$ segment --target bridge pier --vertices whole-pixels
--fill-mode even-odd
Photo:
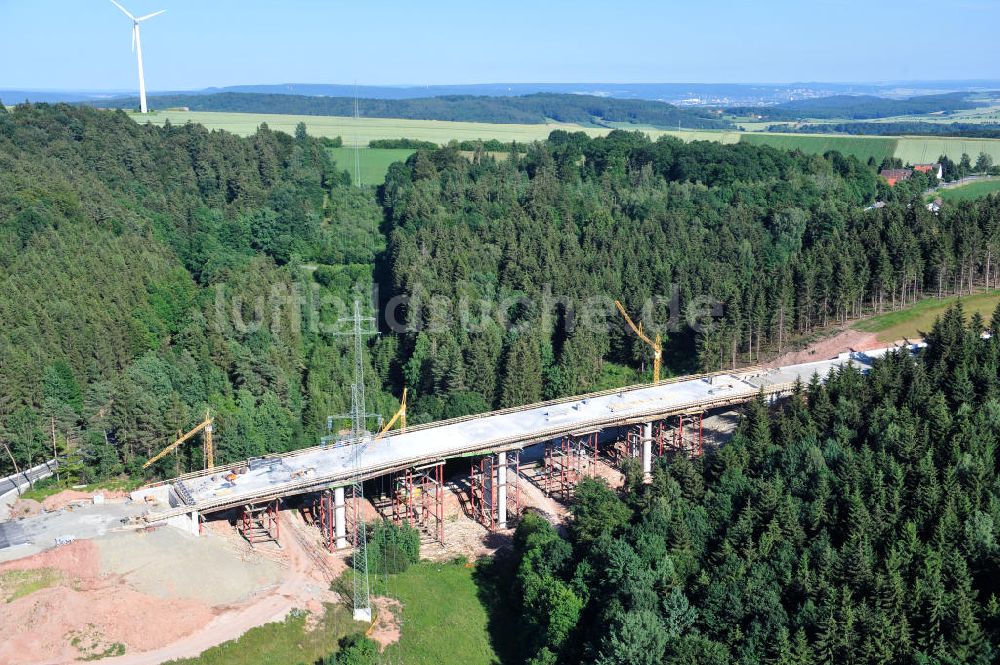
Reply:
[[[331,552],[344,549],[353,544],[356,535],[356,531],[350,522],[346,497],[346,487],[341,486],[331,490],[327,489],[320,496],[318,502],[319,522],[324,544],[327,550]],[[352,509],[354,504],[352,499]]]
[[[199,512],[194,510],[189,513],[184,514],[173,517],[167,520],[168,525],[179,529],[184,532],[197,537],[201,535],[202,531],[202,519]]]
[[[498,490],[497,513],[497,529],[502,530],[507,528],[507,452],[499,452],[497,462],[497,480]]]
[[[643,423],[642,446],[641,462],[643,474],[643,482],[648,484],[652,482],[652,453],[653,431],[653,422]]]
[[[470,477],[470,500],[473,517],[490,531],[505,530],[510,526],[511,518],[520,512],[520,496],[518,480],[519,472],[519,451],[499,452],[495,457],[491,455],[483,458],[477,463],[473,462]]]
[[[338,487],[334,489],[334,517],[335,545],[336,549],[345,549],[347,545],[346,531],[347,533],[345,491],[345,487]]]

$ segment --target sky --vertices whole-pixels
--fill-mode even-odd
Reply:
[[[734,0],[660,1],[428,0],[362,0],[351,3],[314,0],[120,0],[136,17],[165,8],[168,12],[142,24],[142,45],[148,90],[178,90],[242,84],[289,83],[357,83],[361,85],[578,82],[625,83],[654,82],[784,83],[802,81],[844,82],[1000,78],[1000,43],[994,32],[1000,24],[1000,0],[908,0],[896,3],[879,0]],[[136,62],[130,51],[130,21],[107,0],[0,0],[0,88],[47,90],[130,90],[136,88]]]

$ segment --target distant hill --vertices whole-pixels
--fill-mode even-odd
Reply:
[[[861,122],[823,123],[813,123],[794,126],[783,124],[770,125],[768,131],[783,133],[817,134],[822,133],[881,136],[897,136],[910,135],[1000,139],[1000,123],[944,123],[909,121]]]
[[[733,107],[726,110],[734,115],[749,115],[758,116],[764,120],[785,121],[803,119],[842,119],[863,120],[897,116],[956,111],[986,106],[985,102],[973,101],[969,92],[954,92],[944,94],[924,95],[901,99],[892,99],[867,95],[836,95],[822,98],[799,100],[768,107]]]
[[[732,123],[719,117],[718,112],[702,109],[683,109],[663,102],[619,99],[583,95],[539,93],[512,97],[499,97],[460,95],[411,99],[358,99],[359,113],[364,117],[499,123],[540,124],[550,120],[588,125],[607,125],[611,123],[623,123],[673,128],[712,129],[733,128]],[[350,97],[324,97],[300,95],[245,93],[227,93],[201,95],[186,94],[154,96],[149,99],[149,106],[160,109],[186,107],[193,111],[242,112],[249,113],[347,116],[354,115],[355,100]],[[134,108],[139,105],[135,97],[85,103],[106,108]]]
[[[335,97],[360,97],[368,99],[409,99],[461,95],[504,97],[542,93],[587,95],[619,99],[640,99],[665,102],[686,107],[769,107],[794,100],[825,98],[837,95],[851,96],[866,95],[892,99],[902,99],[913,96],[1000,89],[1000,80],[964,80],[916,81],[912,80],[876,83],[795,82],[791,83],[627,83],[605,82],[496,83],[425,85],[355,85],[301,82],[248,84],[194,89],[153,89],[151,95],[202,95],[229,92]],[[131,92],[118,90],[48,90],[0,89],[0,98],[9,104],[27,101],[48,103],[90,101],[131,96]]]

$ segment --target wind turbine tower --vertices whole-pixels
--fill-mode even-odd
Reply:
[[[140,112],[144,114],[148,112],[146,97],[143,67],[140,37],[140,23],[165,12],[167,10],[161,10],[138,18],[134,16],[120,4],[114,0],[110,0],[113,4],[127,16],[133,22],[132,33],[132,50],[137,53],[139,84],[140,106]]]

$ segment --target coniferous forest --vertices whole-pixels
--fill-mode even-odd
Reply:
[[[853,663],[985,664],[995,662],[1000,638],[1000,557],[995,532],[1000,519],[997,449],[1000,433],[1000,308],[987,326],[977,317],[966,326],[960,306],[950,310],[929,334],[927,351],[919,360],[901,352],[878,362],[868,377],[848,368],[821,384],[818,376],[773,412],[760,401],[749,406],[735,437],[715,453],[693,461],[681,456],[657,467],[652,485],[643,485],[636,469],[625,475],[629,491],[621,498],[600,481],[586,481],[577,488],[568,541],[536,513],[527,515],[516,530],[513,553],[481,573],[498,596],[493,616],[516,626],[510,658],[516,662],[620,664]]]
[[[792,338],[864,313],[898,308],[919,298],[996,286],[1000,201],[995,197],[929,212],[917,198],[930,182],[924,174],[889,189],[872,166],[836,153],[814,156],[746,144],[686,143],[619,131],[599,140],[556,130],[548,141],[500,153],[422,150],[392,167],[379,190],[358,189],[302,125],[294,137],[262,127],[248,139],[194,125],[139,126],[124,114],[68,106],[22,105],[0,115],[0,312],[0,427],[19,466],[42,460],[53,445],[75,452],[86,480],[131,471],[212,409],[222,461],[311,445],[324,433],[328,414],[347,412],[351,362],[346,339],[330,334],[355,296],[368,302],[376,286],[382,334],[367,342],[369,408],[391,415],[404,386],[410,390],[412,422],[432,420],[576,393],[649,377],[650,350],[630,333],[612,306],[617,298],[652,331],[663,330],[667,371],[681,373],[756,361],[787,349]],[[198,468],[202,461],[197,444],[159,463],[158,475]],[[13,470],[8,456],[2,455],[0,472]],[[589,325],[574,323],[589,308]],[[887,205],[866,210],[877,197]]]
[[[934,182],[922,173],[890,189],[870,165],[836,153],[813,156],[744,144],[686,143],[617,131],[602,139],[555,131],[548,141],[501,153],[424,150],[391,167],[383,187],[360,189],[303,125],[291,136],[262,127],[247,139],[190,125],[140,126],[122,112],[27,104],[0,113],[0,401],[1,473],[46,459],[54,443],[81,482],[140,472],[143,462],[212,410],[220,462],[312,445],[324,434],[328,414],[346,412],[353,366],[347,339],[332,334],[351,300],[378,294],[380,334],[365,342],[369,409],[391,415],[407,387],[412,422],[457,416],[648,378],[649,351],[627,330],[611,305],[616,298],[665,339],[667,371],[679,373],[750,363],[788,349],[794,338],[866,313],[885,311],[928,297],[996,287],[1000,196],[927,211],[920,194]],[[866,377],[851,369],[808,385],[776,408],[751,403],[732,442],[702,458],[665,460],[648,487],[628,468],[622,496],[594,481],[579,486],[567,539],[530,513],[516,532],[512,553],[480,571],[485,584],[495,586],[493,618],[515,628],[506,658],[533,663],[991,663],[1000,637],[998,570],[1000,391],[1000,313],[989,324],[954,307],[930,332],[921,356],[889,355]],[[201,450],[194,444],[156,464],[148,478],[201,468]],[[589,307],[599,324],[573,325],[574,315]]]

